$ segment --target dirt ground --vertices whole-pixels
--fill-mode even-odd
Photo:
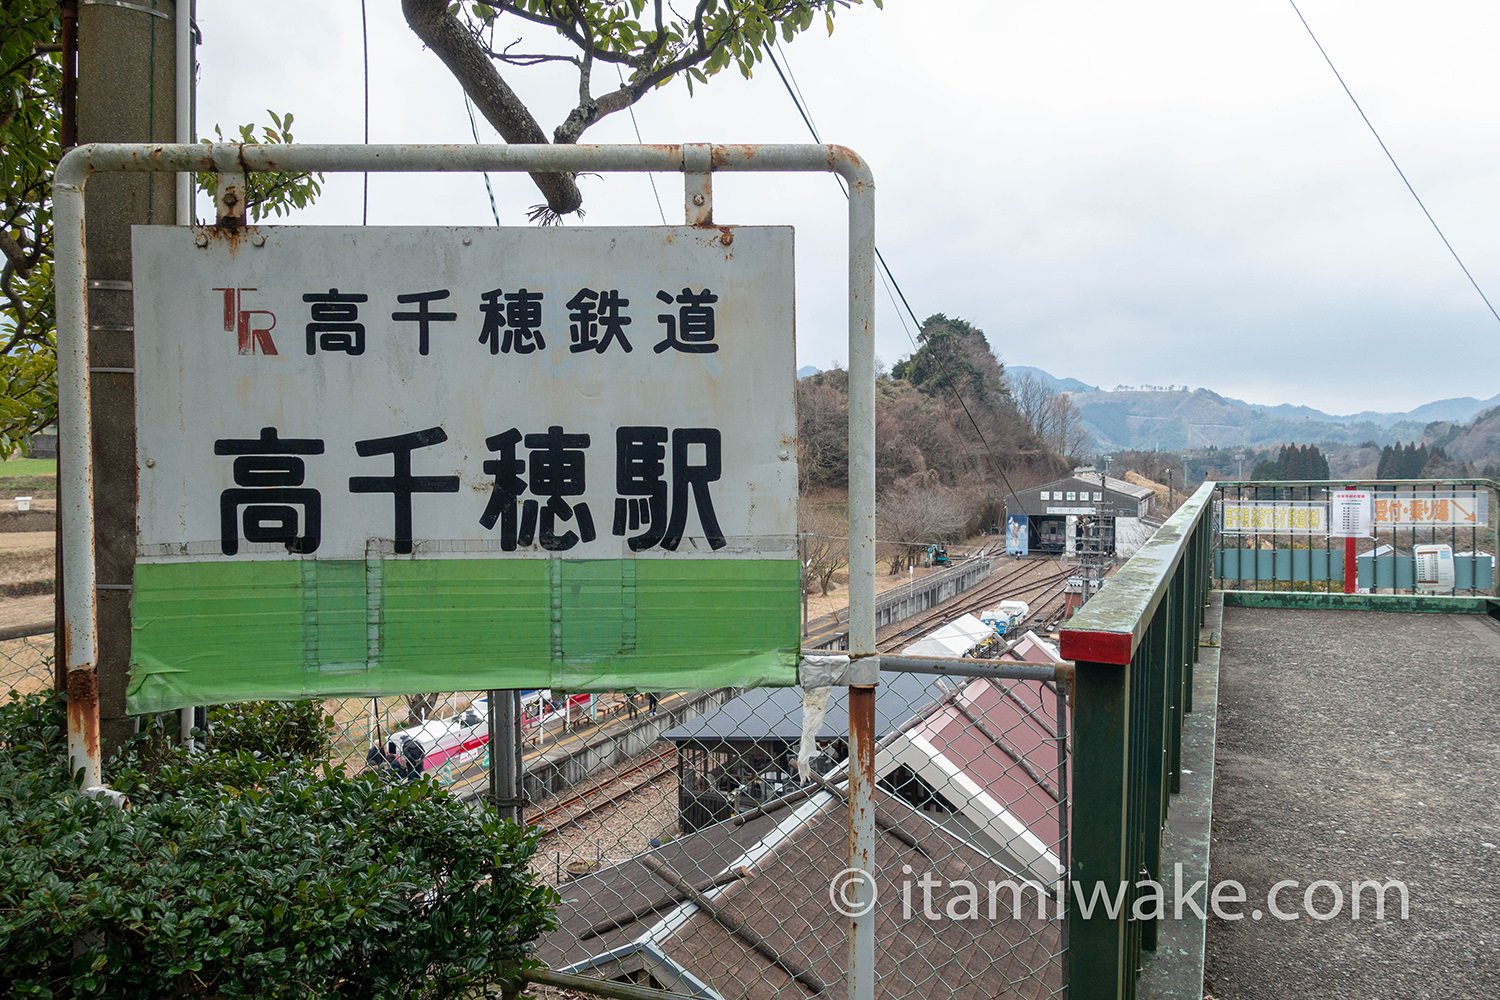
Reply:
[[[808,600],[808,617],[809,623],[835,611],[846,612],[848,605],[847,568],[838,572],[827,596],[820,595],[815,588]],[[949,567],[943,566],[925,567],[918,565],[908,573],[894,575],[888,574],[888,564],[882,562],[877,564],[876,587],[877,595],[909,586],[913,582]],[[956,563],[972,551],[976,552],[982,547],[983,539],[979,539],[979,544],[949,547],[950,555]]]

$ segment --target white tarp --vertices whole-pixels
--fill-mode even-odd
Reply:
[[[994,629],[971,614],[965,614],[906,647],[901,656],[962,657],[981,642],[995,634]]]

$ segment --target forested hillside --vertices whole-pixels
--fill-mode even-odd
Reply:
[[[918,349],[878,379],[876,390],[876,468],[880,535],[897,544],[884,550],[895,571],[923,545],[978,527],[980,511],[1012,491],[1058,478],[1069,472],[1070,463],[1050,449],[1017,407],[1004,370],[982,331],[965,321],[936,314],[923,322]],[[799,471],[803,495],[822,497],[847,491],[848,375],[837,368],[800,379],[797,384]]]

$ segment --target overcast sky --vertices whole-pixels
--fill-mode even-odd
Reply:
[[[832,38],[817,29],[783,49],[824,140],[847,145],[868,159],[876,179],[878,245],[915,312],[963,317],[983,329],[1002,360],[1101,385],[1190,384],[1258,403],[1298,402],[1334,412],[1405,409],[1437,398],[1500,393],[1500,325],[1451,258],[1285,0],[1126,2],[1119,0],[893,0],[840,13]],[[1301,0],[1302,12],[1429,209],[1485,293],[1500,307],[1500,3],[1475,1]],[[358,2],[198,0],[201,47],[198,129],[266,121],[265,109],[294,112],[298,142],[362,141],[362,48]],[[845,204],[830,176],[737,176],[715,179],[716,222],[797,227],[798,363],[827,367],[846,358]],[[397,0],[369,0],[371,142],[473,142],[461,88],[404,25]],[[747,82],[730,69],[689,97],[680,82],[648,96],[635,110],[644,142],[810,142],[810,136],[769,64]],[[489,200],[480,176],[371,176],[369,223],[381,225],[493,225]],[[645,175],[582,178],[588,225],[662,224]],[[508,69],[505,74],[550,135],[576,96],[576,81],[561,68]],[[320,203],[297,221],[338,226],[361,222],[361,178],[331,175]],[[911,352],[915,332],[878,288],[877,351],[888,364]],[[491,176],[501,224],[520,226],[540,195],[525,177]],[[630,116],[620,113],[586,131],[584,142],[636,142]],[[667,222],[683,221],[681,177],[657,176]],[[480,118],[481,141],[500,141]]]

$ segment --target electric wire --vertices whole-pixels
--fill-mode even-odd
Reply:
[[[646,172],[657,204],[663,225],[667,224],[664,210],[655,181],[655,174],[651,172]],[[637,139],[638,144],[644,145],[632,102],[627,108]],[[625,84],[620,66],[616,64],[617,75],[623,88]]]
[[[481,171],[493,218],[497,227],[501,225],[489,173],[485,171]],[[476,146],[480,144],[474,107],[467,91],[464,89],[464,101]],[[493,48],[494,21],[489,24],[490,34],[488,41],[488,47]]]
[[[1439,237],[1493,316],[1500,322],[1500,315],[1478,284],[1425,205],[1348,86],[1297,6],[1294,0],[1288,1],[1315,45],[1391,164]]]
[[[496,226],[500,225],[497,207],[488,171],[484,171],[482,174],[492,213]],[[472,103],[465,92],[465,105],[471,125],[471,129],[476,145],[480,143],[477,128],[477,123]]]
[[[798,112],[816,142],[821,144],[822,140],[812,120],[810,111],[804,108],[803,101],[799,98],[800,88],[789,81],[788,76],[795,78],[784,52],[779,62],[771,50],[767,49],[766,54]],[[1022,503],[1021,496],[1008,479],[1002,463],[991,447],[973,414],[955,386],[950,384],[947,388],[958,403],[975,432],[1010,494]],[[889,282],[887,290],[893,289],[920,332],[922,325],[900,287],[879,249],[875,246],[875,254],[884,278]],[[907,328],[903,317],[902,326],[915,350],[919,349],[915,339]],[[834,175],[847,199],[849,193],[841,177]],[[787,62],[787,70],[783,72],[781,62]],[[780,50],[779,39],[775,48]],[[898,308],[897,313],[899,319],[901,314]],[[1022,513],[1028,513],[1022,506]]]
[[[369,125],[370,115],[369,62],[368,28],[366,0],[361,0],[361,12],[363,59],[364,119],[364,144],[368,146],[370,139],[370,130]],[[363,175],[363,196],[362,225],[368,225],[369,181],[369,175],[367,171]]]

